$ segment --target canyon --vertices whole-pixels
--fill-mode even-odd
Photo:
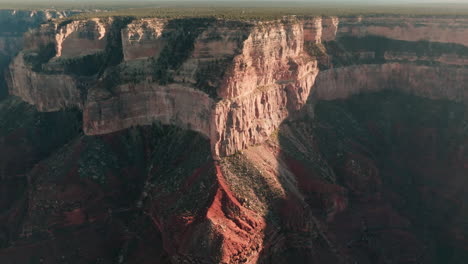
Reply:
[[[142,19],[136,20],[112,18],[57,22],[43,25],[38,30],[25,34],[26,46],[13,60],[9,68],[10,93],[46,112],[76,107],[84,112],[84,132],[89,135],[106,134],[137,125],[147,125],[157,121],[197,131],[211,140],[213,156],[217,157],[231,155],[250,146],[264,142],[286,118],[304,106],[312,90],[316,99],[328,99],[345,98],[361,91],[374,91],[378,89],[405,89],[411,93],[435,99],[451,99],[462,100],[466,97],[464,87],[467,76],[465,66],[468,61],[466,45],[466,19],[439,19],[409,18],[401,22],[399,18],[336,18],[312,18],[305,20],[290,17],[275,21],[225,21],[217,19]],[[319,70],[319,64],[325,64],[327,69]],[[371,50],[383,47],[389,50]],[[318,75],[318,85],[314,84]]]
[[[194,17],[174,18],[97,17],[88,19],[67,18],[71,13],[44,11],[32,12],[0,11],[17,25],[0,28],[0,69],[5,70],[0,85],[0,221],[0,261],[7,263],[463,263],[468,258],[466,215],[467,196],[463,192],[468,165],[466,105],[468,97],[468,18],[463,16],[407,16],[389,15],[284,17],[270,20],[244,20]]]

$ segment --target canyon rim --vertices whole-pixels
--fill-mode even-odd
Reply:
[[[465,113],[468,96],[468,15],[363,14],[359,15],[279,15],[262,17],[209,16],[203,15],[151,16],[119,15],[108,12],[87,13],[49,9],[26,10],[0,9],[0,66],[3,73],[0,80],[0,263],[396,263],[465,263],[468,259],[467,236],[468,124]]]

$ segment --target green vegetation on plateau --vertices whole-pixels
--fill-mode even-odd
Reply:
[[[161,52],[160,56],[155,60],[153,65],[154,69],[153,77],[162,84],[166,84],[172,81],[172,77],[169,72],[172,71],[177,70],[190,55],[194,48],[195,40],[202,31],[207,27],[211,20],[207,19],[200,19],[180,20],[176,19],[171,21],[168,26],[170,28],[176,28],[175,32],[168,37],[168,43]]]
[[[47,45],[40,46],[38,51],[34,53],[29,53],[24,55],[24,59],[26,63],[28,63],[31,67],[33,71],[37,72],[41,72],[42,70],[42,65],[46,63],[56,55],[56,51],[54,43],[50,43]]]
[[[81,178],[87,178],[102,184],[106,184],[106,174],[109,170],[113,170],[117,171],[119,167],[117,158],[108,145],[107,145],[98,137],[85,137],[83,140],[83,145],[85,146],[85,150],[83,152],[80,157],[79,164],[78,173]]]
[[[294,4],[287,7],[250,7],[246,8],[240,7],[169,7],[147,8],[138,8],[115,10],[103,12],[91,13],[83,13],[73,16],[73,19],[86,19],[94,17],[125,16],[133,16],[139,18],[155,17],[166,18],[185,18],[189,17],[212,18],[240,20],[269,20],[280,19],[286,16],[310,17],[313,16],[350,16],[365,15],[369,16],[388,15],[399,15],[420,16],[424,15],[445,16],[461,16],[468,15],[468,5],[457,8],[437,8],[429,6],[424,8],[413,6],[407,6],[403,7],[395,6],[383,6],[379,7],[371,6],[359,6],[355,5],[342,7],[320,4],[312,6],[295,7]]]
[[[0,9],[12,9],[33,10],[50,8],[60,10],[82,10],[86,12],[75,16],[76,19],[84,19],[92,17],[126,16],[178,18],[189,17],[210,17],[234,19],[276,19],[286,15],[310,16],[323,15],[338,15],[343,16],[366,15],[398,14],[407,15],[468,15],[468,3],[449,3],[439,4],[435,3],[413,4],[391,3],[383,4],[363,2],[350,3],[345,1],[338,3],[327,3],[327,1],[306,1],[302,2],[278,1],[265,3],[261,1],[148,1],[92,1],[88,0],[82,1],[61,1],[57,0],[31,1],[0,1]]]

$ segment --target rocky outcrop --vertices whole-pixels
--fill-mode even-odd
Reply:
[[[7,94],[7,87],[4,73],[7,68],[10,61],[23,47],[24,43],[22,35],[30,29],[38,27],[42,23],[50,19],[57,18],[62,18],[78,12],[49,10],[36,11],[16,10],[0,10],[0,99],[3,99]],[[34,41],[26,41],[26,47],[28,47],[28,43],[37,43]]]
[[[0,10],[0,54],[11,56],[15,55],[19,51],[23,48],[23,34],[30,29],[37,28],[40,24],[45,22],[48,20],[58,18],[64,18],[79,12],[80,11],[68,11],[46,10],[35,11],[17,10]],[[26,48],[28,45],[32,41],[26,41]]]
[[[317,18],[306,20],[304,22],[304,27],[303,25],[304,35],[304,40],[307,41],[315,43],[321,43],[322,39],[323,27],[323,18],[319,17],[315,17]]]
[[[337,35],[340,19],[337,17],[324,17],[322,23],[323,27],[322,32],[323,30],[322,40],[325,41],[331,41],[335,39]]]
[[[235,57],[232,71],[226,74],[223,86],[218,90],[218,94],[224,99],[218,103],[213,114],[213,125],[211,137],[214,155],[230,155],[251,145],[260,143],[267,139],[278,127],[284,119],[302,107],[305,103],[312,87],[317,73],[317,62],[304,51],[303,23],[281,24],[274,23],[256,27],[244,43],[242,54]]]
[[[53,111],[73,106],[82,107],[84,114],[84,132],[90,135],[106,134],[133,126],[149,124],[156,121],[198,131],[210,139],[214,157],[227,156],[268,139],[285,119],[293,115],[304,106],[311,92],[316,99],[346,98],[359,92],[395,89],[426,97],[465,100],[465,77],[468,54],[464,34],[466,18],[440,18],[434,19],[385,16],[345,18],[332,17],[290,18],[274,21],[236,21],[216,19],[164,19],[150,18],[118,23],[116,18],[69,21],[47,25],[29,35],[31,43],[10,67],[11,77],[11,93],[19,96],[42,111]],[[44,56],[48,46],[53,55]],[[87,67],[91,69],[84,73],[80,70]]]
[[[55,25],[57,33],[55,35],[56,53],[56,57],[76,57],[89,55],[104,51],[107,43],[106,34],[109,30],[109,27],[112,21],[102,21],[99,19],[90,19],[92,20],[63,22],[62,24]]]
[[[43,25],[38,31],[27,34],[28,44],[9,67],[10,92],[42,111],[58,111],[54,113],[38,113],[30,106],[12,97],[0,103],[0,179],[1,177],[0,214],[0,262],[37,263],[57,263],[72,259],[78,263],[324,263],[434,263],[446,260],[447,240],[455,245],[450,263],[464,263],[466,230],[461,224],[466,217],[463,190],[467,165],[464,106],[453,102],[430,100],[419,97],[466,102],[467,56],[464,43],[421,41],[420,37],[398,39],[383,29],[381,36],[352,34],[368,26],[366,18],[316,18],[308,19],[288,18],[276,21],[254,22],[205,19],[142,19],[129,21],[114,19],[85,20]],[[334,102],[326,100],[346,99],[356,94],[383,90],[403,91],[400,99],[391,93]],[[314,120],[306,116],[307,99],[318,100]],[[293,122],[283,122],[291,117],[299,117]],[[81,108],[74,111],[59,111],[67,108]],[[156,122],[173,126],[149,125]],[[80,133],[81,121],[86,136]]]
[[[96,90],[89,94],[88,101],[84,110],[84,130],[86,134],[91,135],[106,134],[134,126],[141,125],[149,125],[156,121],[166,124],[170,124],[187,129],[199,132],[208,138],[210,133],[210,113],[213,106],[213,100],[206,94],[198,90],[178,84],[173,84],[165,86],[157,85],[153,83],[139,83],[137,84],[127,84],[118,86],[115,91],[118,95],[117,97],[103,91]]]
[[[29,50],[18,56],[10,67],[11,93],[19,96],[42,111],[55,111],[65,107],[76,106],[84,109],[84,132],[91,135],[108,133],[138,125],[149,124],[155,121],[172,124],[197,131],[211,139],[215,156],[232,154],[250,145],[263,142],[276,130],[282,121],[305,104],[318,71],[316,60],[304,50],[304,22],[293,19],[278,21],[249,23],[232,21],[194,20],[195,28],[184,28],[187,21],[179,20],[144,19],[131,22],[121,31],[123,60],[119,66],[101,75],[95,75],[94,80],[83,90],[82,75],[67,71],[69,63],[94,54],[105,54],[118,51],[108,49],[110,34],[115,27],[112,19],[76,21],[46,26],[30,36],[32,43]],[[44,47],[55,46],[52,58],[34,66],[28,65],[28,61],[41,59]],[[322,19],[315,19],[318,28],[314,34],[315,42],[321,40]],[[45,82],[54,83],[43,89]]]
[[[143,19],[132,23],[122,30],[122,41],[124,57],[125,61],[127,61],[144,58],[154,57],[158,57],[160,53],[163,49],[168,40],[163,37],[163,30],[164,32],[168,21],[163,19]]]
[[[10,82],[9,87],[15,87],[15,89],[10,89],[10,94],[15,95],[21,98],[25,101],[35,106],[39,111],[48,112],[57,111],[68,108],[77,107],[81,108],[82,102],[80,91],[77,86],[77,82],[73,77],[64,74],[48,75],[37,73],[28,68],[21,53],[13,61],[10,66],[11,69],[8,81]]]
[[[68,20],[51,24],[44,24],[37,30],[25,34],[25,50],[19,53],[9,66],[8,78],[10,94],[19,96],[29,103],[34,105],[41,111],[50,112],[72,107],[82,108],[88,84],[94,81],[86,75],[93,75],[93,68],[96,74],[106,63],[103,58],[97,57],[103,54],[106,48],[110,46],[107,40],[112,23],[112,19],[103,20],[98,19],[72,21]],[[85,72],[84,77],[80,72]]]

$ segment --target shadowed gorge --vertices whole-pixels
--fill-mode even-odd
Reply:
[[[231,8],[160,8],[155,8],[55,11],[0,10],[0,217],[0,263],[34,264],[189,263],[252,264],[256,263],[405,264],[464,264],[468,258],[467,194],[468,152],[467,148],[468,16],[449,13],[398,12],[326,13],[325,9]]]
[[[306,127],[311,131],[321,155],[336,174],[336,179],[322,179],[337,184],[347,190],[347,207],[333,219],[328,218],[330,237],[343,249],[345,254],[362,263],[378,263],[382,261],[392,263],[403,263],[416,260],[422,263],[442,263],[446,261],[454,263],[462,263],[467,256],[462,234],[467,232],[464,222],[466,196],[454,186],[465,186],[466,160],[463,151],[466,139],[466,108],[463,104],[441,100],[435,101],[393,92],[381,92],[374,94],[365,94],[338,101],[318,102],[315,109],[315,118],[296,121],[285,125],[285,132],[294,129],[297,134],[301,135]],[[320,163],[307,158],[305,164],[312,162],[312,172],[323,167]],[[287,149],[291,143],[286,135],[282,149]],[[313,177],[313,173],[309,171],[309,177]],[[296,149],[293,153],[301,152]]]

